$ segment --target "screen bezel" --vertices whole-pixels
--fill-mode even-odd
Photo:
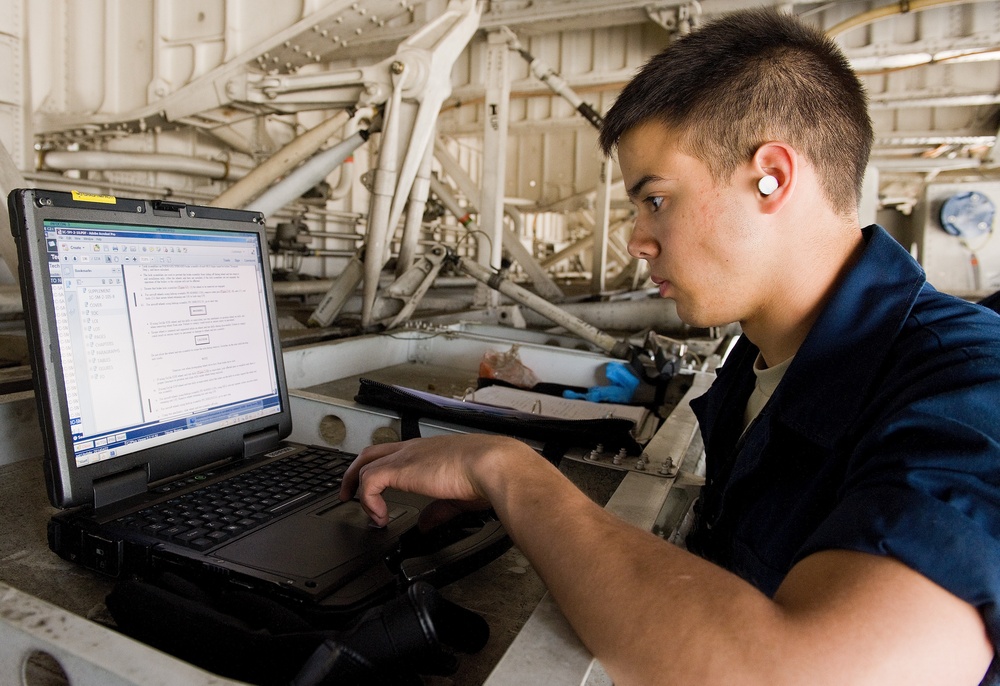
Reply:
[[[263,216],[255,212],[102,196],[112,201],[77,201],[68,192],[33,190],[15,190],[10,197],[11,224],[18,246],[20,279],[45,456],[50,502],[61,508],[95,503],[95,485],[118,474],[142,472],[142,479],[148,484],[230,459],[243,458],[247,442],[265,435],[263,445],[276,444],[291,432],[291,417],[279,337]],[[255,233],[265,290],[273,359],[280,403],[280,412],[99,462],[77,467],[72,438],[52,299],[44,221],[80,221],[134,227],[195,229]],[[273,433],[273,442],[265,437]]]

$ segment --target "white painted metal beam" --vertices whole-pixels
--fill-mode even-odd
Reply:
[[[480,204],[480,225],[488,240],[480,240],[478,254],[480,266],[498,271],[501,265],[503,234],[503,216],[505,191],[510,85],[508,35],[502,31],[489,32],[485,56],[485,103],[482,186]],[[484,286],[476,286],[476,304],[488,304],[493,307],[499,305],[499,293]]]
[[[127,637],[0,582],[0,673],[5,683],[27,683],[22,679],[16,682],[8,681],[26,673],[28,660],[34,656],[43,655],[53,658],[73,686],[238,686],[241,682],[225,679],[195,667]]]

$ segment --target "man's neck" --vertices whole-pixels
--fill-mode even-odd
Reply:
[[[769,367],[776,366],[795,355],[828,301],[845,276],[857,262],[864,248],[862,233],[857,226],[851,230],[840,227],[840,238],[829,242],[825,249],[800,253],[813,258],[800,260],[787,270],[769,298],[757,313],[741,323],[745,335],[759,348],[762,357]]]

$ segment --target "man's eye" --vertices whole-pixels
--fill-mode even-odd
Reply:
[[[648,199],[654,211],[658,211],[661,207],[663,203],[663,197],[655,196],[657,197],[651,197]]]

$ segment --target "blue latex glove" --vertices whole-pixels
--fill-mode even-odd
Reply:
[[[563,397],[570,399],[581,399],[593,402],[629,403],[639,385],[640,381],[626,364],[619,362],[609,362],[605,368],[605,375],[610,385],[596,386],[590,388],[583,394],[568,390],[563,391]]]

